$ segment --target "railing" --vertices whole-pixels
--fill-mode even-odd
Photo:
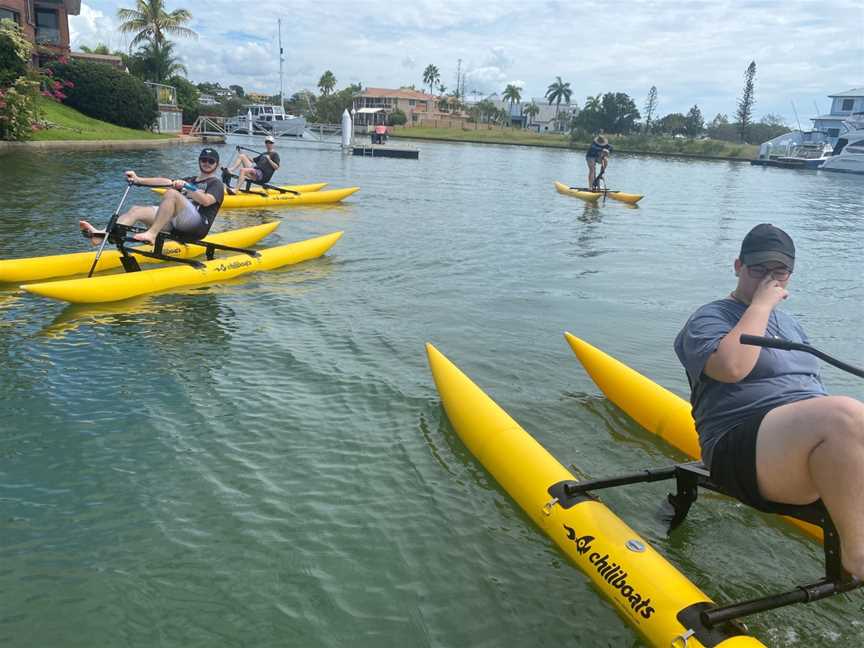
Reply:
[[[189,134],[193,136],[212,135],[228,135],[225,125],[225,118],[217,116],[208,116],[202,115],[197,118],[193,124]]]

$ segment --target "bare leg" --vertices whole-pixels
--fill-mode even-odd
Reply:
[[[593,188],[595,177],[596,170],[595,169],[595,164],[593,160],[589,159],[587,160],[588,170],[588,185],[589,190]]]
[[[155,209],[151,206],[134,206],[126,212],[118,217],[117,223],[125,225],[131,225],[137,222],[142,222],[149,226],[151,225],[155,217]],[[100,244],[105,235],[105,230],[97,228],[85,220],[81,220],[79,223],[80,230],[90,237],[91,245],[96,246]]]
[[[864,502],[860,499],[864,488],[864,403],[848,397],[834,396],[815,398],[778,407],[767,414],[760,427],[757,439],[757,473],[759,489],[765,499],[790,504],[808,504],[820,497],[830,513],[840,536],[843,567],[857,578],[864,578]]]
[[[245,154],[240,153],[234,163],[230,166],[228,170],[232,172],[242,167],[245,168],[250,168],[254,166],[254,164],[250,158]]]
[[[135,234],[132,239],[153,244],[159,232],[167,228],[173,217],[183,209],[185,205],[184,197],[180,193],[173,189],[168,189],[155,213],[155,215],[151,207],[147,218],[142,217],[136,218],[150,227],[146,232]],[[127,215],[125,214],[119,218],[123,219]]]

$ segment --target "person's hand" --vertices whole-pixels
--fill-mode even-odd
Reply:
[[[751,303],[752,304],[769,308],[773,310],[781,301],[788,298],[788,292],[781,282],[773,278],[769,272],[760,282],[752,298]]]
[[[129,170],[124,173],[128,182],[134,184],[138,184],[139,178],[135,171]]]
[[[185,185],[186,184],[184,180],[177,179],[172,181],[172,185],[175,190],[180,191],[184,189]]]

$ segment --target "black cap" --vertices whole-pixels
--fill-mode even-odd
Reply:
[[[791,271],[794,267],[795,257],[795,248],[791,237],[785,232],[779,228],[767,223],[763,223],[754,227],[745,237],[742,243],[739,258],[743,264],[749,266],[771,261],[776,261],[785,264]]]
[[[211,158],[215,159],[218,163],[220,159],[218,151],[209,147],[205,147],[207,148],[202,149],[199,155],[199,159],[204,158]]]

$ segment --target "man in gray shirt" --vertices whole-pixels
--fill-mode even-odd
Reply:
[[[776,511],[776,503],[804,505],[822,498],[840,534],[843,566],[854,576],[864,578],[864,505],[859,498],[864,489],[864,404],[852,398],[827,395],[819,375],[817,360],[804,352],[778,350],[740,344],[740,335],[770,336],[807,343],[809,339],[794,318],[775,307],[789,296],[787,288],[795,262],[795,247],[789,235],[771,224],[760,224],[747,233],[734,266],[738,284],[728,297],[702,306],[691,316],[675,340],[675,351],[686,371],[691,388],[691,403],[705,463],[710,467],[712,478],[745,503],[765,511]]]

